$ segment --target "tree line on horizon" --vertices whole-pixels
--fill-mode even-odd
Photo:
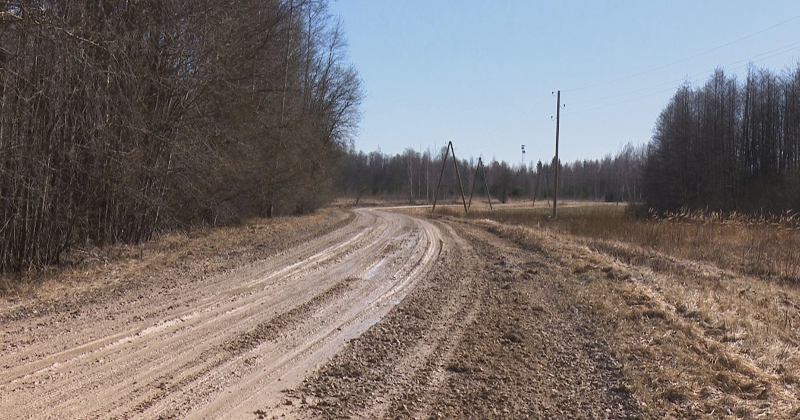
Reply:
[[[681,86],[656,121],[653,137],[648,144],[636,147],[628,144],[615,155],[593,160],[585,160],[559,165],[559,197],[603,201],[622,201],[641,204],[648,214],[663,214],[684,209],[775,216],[787,211],[800,209],[800,65],[779,74],[766,69],[750,68],[743,83],[718,69],[701,87]],[[403,154],[387,155],[377,152],[366,153],[350,149],[341,162],[337,194],[357,199],[368,197],[403,199],[413,202],[432,202],[442,163],[445,147],[437,153],[407,149]],[[489,182],[488,191],[494,199],[504,202],[508,199],[550,199],[553,195],[553,162],[524,166],[512,166],[505,162],[493,161],[485,164]],[[452,166],[449,162],[443,174],[441,198],[460,201],[460,190]],[[458,160],[465,194],[469,194],[477,161],[472,158]],[[476,181],[476,195],[482,200],[488,189],[480,176]]]
[[[0,4],[0,271],[17,271],[57,263],[65,250],[75,247],[147,240],[156,232],[198,224],[228,223],[246,217],[309,211],[331,200],[337,158],[345,152],[358,118],[362,94],[358,74],[346,60],[346,39],[324,0],[241,0],[231,3],[203,0],[188,2],[174,0],[126,1],[19,0]]]
[[[375,151],[368,153],[350,148],[340,162],[338,185],[338,195],[358,201],[364,198],[400,200],[416,203],[432,203],[441,173],[442,178],[439,199],[461,201],[461,192],[451,155],[442,171],[442,165],[446,147],[433,153],[430,149],[422,152],[409,148],[400,154],[390,155]],[[610,154],[601,159],[578,160],[570,163],[561,163],[559,175],[559,198],[616,202],[631,202],[640,201],[642,196],[642,171],[646,153],[645,147],[627,144],[615,156]],[[479,165],[476,158],[457,160],[465,195],[469,196],[475,182],[475,200],[486,200],[487,191],[496,201],[505,203],[510,200],[547,200],[553,197],[553,162],[524,165],[511,165],[504,161],[483,162],[486,173],[486,181],[481,171],[476,174]]]

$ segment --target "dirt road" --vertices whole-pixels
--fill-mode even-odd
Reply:
[[[800,358],[794,333],[765,335],[770,325],[757,322],[721,329],[732,304],[754,320],[780,314],[794,331],[793,304],[800,299],[792,289],[739,276],[693,261],[683,261],[616,244],[571,238],[545,230],[509,227],[490,222],[416,216],[393,210],[333,210],[311,219],[283,219],[283,225],[254,226],[236,231],[250,245],[206,253],[170,245],[160,258],[183,269],[166,273],[163,261],[152,275],[138,276],[63,298],[0,301],[0,412],[3,418],[217,418],[240,419],[279,418],[315,419],[344,418],[585,418],[795,418],[800,412],[794,367]],[[750,337],[768,337],[753,344],[781,350],[770,360],[746,346]],[[105,269],[113,271],[143,263],[123,262]]]
[[[436,266],[398,306],[377,325],[355,340],[300,387],[288,392],[287,404],[298,408],[291,413],[302,418],[469,418],[474,419],[497,418],[640,418],[639,405],[631,396],[619,366],[606,342],[595,334],[594,321],[577,303],[574,276],[569,267],[560,265],[542,253],[517,247],[510,241],[479,226],[450,219],[438,222],[444,246]],[[266,407],[265,414],[276,407]]]
[[[622,389],[618,371],[588,327],[588,320],[570,310],[569,295],[560,296],[551,275],[558,270],[542,258],[529,255],[476,228],[433,221],[389,211],[356,210],[340,223],[267,258],[219,275],[163,283],[153,282],[97,292],[76,301],[14,307],[1,313],[0,400],[4,418],[184,418],[361,417],[462,417],[554,415],[585,410],[603,417],[627,415],[632,407],[615,389]]]
[[[257,410],[283,401],[280,391],[297,385],[310,372],[375,323],[393,307],[432,269],[441,249],[441,232],[427,221],[387,212],[357,211],[347,224],[256,264],[203,280],[164,285],[154,288],[136,287],[76,305],[51,310],[18,308],[4,313],[0,336],[0,404],[4,418],[253,418]]]

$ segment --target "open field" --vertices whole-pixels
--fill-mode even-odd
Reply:
[[[553,210],[545,203],[537,202],[535,208],[530,208],[530,202],[519,202],[494,206],[494,211],[489,210],[488,203],[484,202],[472,207],[467,217],[472,220],[489,219],[505,224],[549,229],[561,233],[599,240],[597,245],[602,247],[614,242],[621,242],[668,254],[678,258],[694,259],[712,263],[740,273],[800,284],[800,228],[796,217],[761,220],[739,216],[728,217],[700,214],[678,215],[665,219],[646,219],[638,220],[630,217],[628,208],[625,204],[567,201],[559,205],[558,217],[555,221],[550,218]],[[436,212],[463,218],[463,207],[449,205]]]
[[[350,210],[335,208],[310,216],[253,222],[237,228],[211,229],[173,235],[140,246],[88,251],[68,268],[7,285],[0,303],[0,406],[6,418],[589,418],[659,419],[664,418],[797,418],[800,413],[800,290],[795,279],[777,269],[753,269],[751,251],[723,255],[724,246],[737,251],[749,239],[765,237],[761,246],[785,246],[795,232],[785,229],[704,222],[635,222],[624,218],[622,206],[565,206],[555,222],[544,217],[548,209],[509,205],[492,212],[474,211],[468,219],[454,206],[430,216],[428,208]],[[781,260],[772,248],[763,248],[767,260]]]

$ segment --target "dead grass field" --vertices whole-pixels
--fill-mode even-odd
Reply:
[[[630,382],[631,392],[650,412],[668,418],[798,418],[800,412],[800,292],[798,274],[800,233],[785,226],[704,219],[634,220],[626,215],[623,206],[570,206],[560,209],[558,220],[546,218],[547,209],[500,208],[493,211],[471,211],[468,219],[525,247],[538,250],[567,267],[583,282],[580,303],[592,313]],[[463,219],[465,213],[446,207],[440,213]]]
[[[535,208],[530,207],[530,202],[495,206],[495,210],[490,211],[486,202],[472,208],[466,218],[473,219],[488,219],[506,224],[530,227],[541,227],[586,238],[620,242],[638,246],[678,258],[709,262],[739,273],[793,283],[800,283],[800,229],[793,224],[753,220],[742,217],[736,217],[724,219],[700,214],[675,216],[667,219],[635,219],[629,213],[627,205],[621,204],[568,201],[559,206],[558,217],[554,220],[550,218],[552,211],[546,203],[538,202]],[[463,208],[448,206],[437,209],[437,213],[460,217],[464,217]]]

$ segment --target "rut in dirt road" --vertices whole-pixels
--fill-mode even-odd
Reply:
[[[474,419],[499,418],[580,418],[585,419],[638,418],[642,416],[611,349],[595,329],[587,310],[576,305],[580,284],[571,271],[541,253],[519,248],[512,243],[471,224],[444,220],[439,223],[445,245],[437,267],[380,323],[352,342],[316,374],[290,393],[294,418],[413,418],[422,419],[445,418]]]
[[[377,322],[428,274],[441,250],[441,233],[435,224],[405,215],[378,211],[357,211],[349,223],[268,259],[220,276],[193,280],[176,287],[133,288],[113,296],[103,296],[67,313],[54,309],[45,314],[30,310],[23,316],[8,316],[0,331],[2,354],[0,358],[0,406],[4,418],[253,418],[256,410],[279,406],[284,400],[283,389],[294,387],[352,339]]]

